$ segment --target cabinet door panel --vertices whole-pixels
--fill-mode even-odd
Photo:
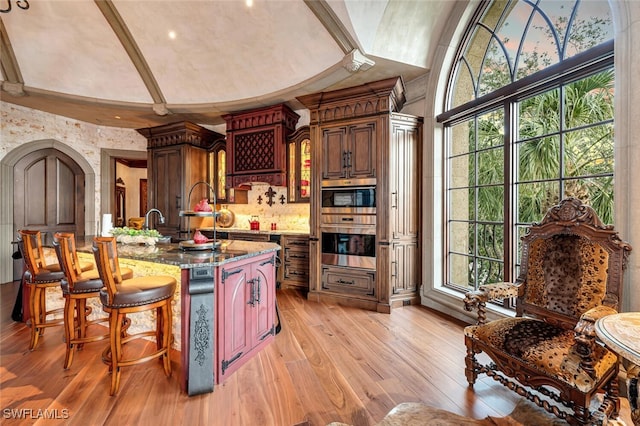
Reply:
[[[347,127],[344,126],[324,129],[322,133],[323,142],[322,146],[324,151],[322,157],[322,179],[338,179],[347,177],[346,170],[346,157],[348,149],[347,144]]]
[[[371,178],[376,176],[376,124],[373,122],[350,127],[350,139],[351,145],[349,151],[347,163],[349,170],[349,177],[360,178]]]
[[[399,124],[393,124],[392,129],[393,136],[390,142],[390,148],[391,162],[389,182],[390,194],[391,222],[392,238],[417,237],[419,230],[419,204],[420,200],[419,191],[420,176],[419,169],[419,131],[416,127]]]
[[[419,253],[418,249],[418,245],[416,241],[393,244],[391,268],[391,278],[392,294],[396,295],[406,293],[415,293],[419,285],[420,279]]]
[[[181,219],[179,216],[179,211],[182,207],[182,156],[180,148],[164,149],[153,151],[153,168],[151,180],[152,186],[151,190],[153,198],[148,208],[158,208],[163,214],[165,218],[165,224],[160,224],[157,220],[157,216],[154,215],[149,219],[156,222],[155,226],[152,221],[152,226],[164,235],[176,235],[180,227]]]
[[[251,318],[248,316],[252,313],[247,308],[250,292],[250,278],[251,270],[248,264],[233,268],[222,268],[218,282],[220,282],[218,299],[218,317],[224,319],[223,323],[218,325],[218,352],[219,358],[218,369],[219,378],[223,379],[234,371],[240,363],[241,356],[250,350],[252,346],[250,330]]]
[[[253,271],[253,297],[250,296],[250,300],[253,300],[253,304],[249,305],[252,312],[251,316],[253,320],[252,331],[253,344],[257,345],[268,336],[274,334],[274,320],[275,290],[274,286],[269,284],[274,282],[275,268],[275,256],[271,256],[270,258],[255,264]]]

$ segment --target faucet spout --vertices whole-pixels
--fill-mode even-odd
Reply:
[[[156,208],[151,208],[145,215],[145,219],[143,227],[143,229],[147,230],[150,229],[149,226],[149,216],[152,212],[156,212],[159,216],[159,220],[161,224],[165,224],[165,219],[163,215],[160,210]]]

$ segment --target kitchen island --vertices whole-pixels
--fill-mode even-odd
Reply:
[[[143,246],[118,244],[118,255],[122,266],[130,266],[136,273],[166,275],[172,267],[179,275],[179,305],[174,306],[174,323],[180,322],[178,337],[181,356],[180,382],[182,390],[191,395],[213,391],[214,383],[221,383],[274,338],[276,313],[275,293],[276,281],[276,255],[281,246],[268,242],[258,242],[222,240],[220,250],[183,250],[176,244],[158,244],[154,246]],[[89,256],[91,252],[92,238],[84,238],[77,242],[79,257]]]

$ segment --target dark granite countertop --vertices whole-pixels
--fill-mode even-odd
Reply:
[[[178,266],[182,269],[189,269],[204,266],[218,266],[279,250],[280,246],[276,243],[229,240],[220,240],[221,246],[219,251],[205,250],[182,250],[177,243],[157,244],[153,246],[118,244],[118,257]],[[79,252],[92,253],[92,235],[82,238],[78,238],[76,245]]]

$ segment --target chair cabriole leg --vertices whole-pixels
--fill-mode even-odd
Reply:
[[[69,294],[65,295],[64,320],[65,337],[66,351],[64,363],[64,369],[68,369],[72,365],[74,348],[72,342],[75,336],[74,313],[76,306],[75,301]]]
[[[30,309],[30,320],[31,324],[30,343],[29,350],[33,351],[37,345],[39,337],[40,330],[38,326],[39,322],[40,314],[40,297],[41,289],[36,286],[31,286]]]
[[[166,304],[164,304],[162,308],[163,312],[162,319],[163,331],[162,342],[164,350],[163,356],[163,364],[165,373],[167,377],[170,377],[172,373],[170,351],[172,332],[172,320],[171,299],[169,299]]]

